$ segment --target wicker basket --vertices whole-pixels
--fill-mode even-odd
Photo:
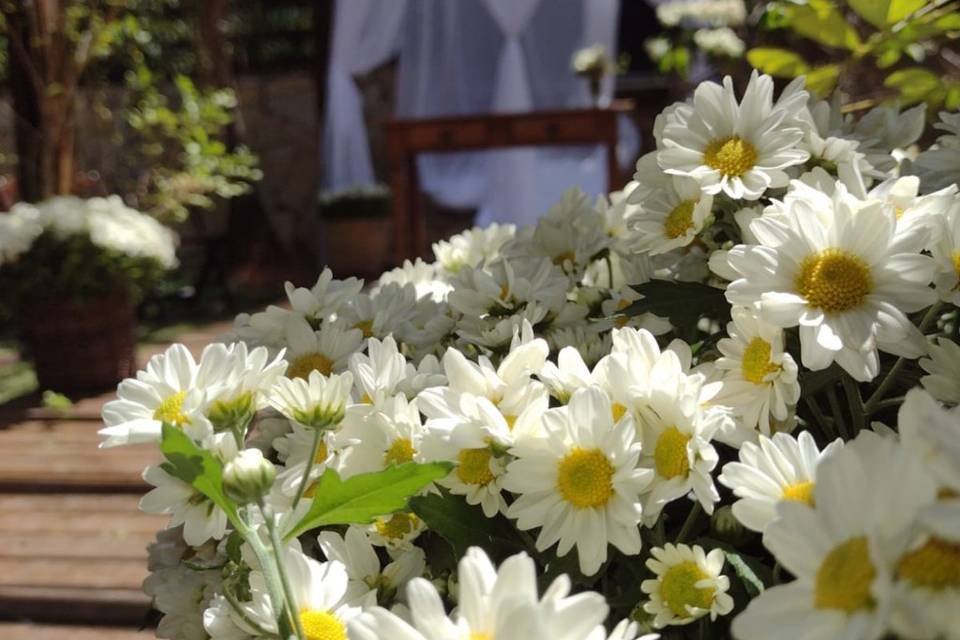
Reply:
[[[123,378],[133,376],[136,370],[135,351],[135,322],[132,301],[126,296],[112,296],[86,301],[32,300],[21,306],[22,334],[34,362],[40,390],[52,389],[59,392],[100,391],[113,387]]]

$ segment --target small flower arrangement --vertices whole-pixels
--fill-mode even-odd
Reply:
[[[286,286],[288,304],[236,317],[232,339],[208,346],[198,361],[180,344],[157,356],[104,407],[104,447],[155,441],[166,459],[143,474],[152,486],[140,508],[172,517],[152,549],[146,589],[162,614],[157,636],[168,638],[343,640],[530,637],[569,640],[632,640],[650,631],[674,638],[918,639],[955,637],[960,599],[960,298],[960,242],[956,115],[940,114],[943,136],[909,162],[906,152],[923,131],[923,110],[879,106],[858,121],[844,116],[839,102],[817,102],[798,79],[776,96],[771,77],[754,74],[742,96],[727,79],[700,84],[690,101],[670,105],[657,121],[656,149],[639,160],[634,183],[593,203],[574,188],[533,226],[475,228],[434,245],[435,262],[416,261],[385,273],[371,286],[324,271],[312,287]]]
[[[87,300],[117,294],[135,295],[149,287],[163,272],[176,266],[176,236],[172,231],[152,218],[125,205],[119,196],[84,199],[73,196],[57,196],[37,204],[17,203],[8,214],[0,214],[0,284],[17,301],[39,296],[62,299]]]
[[[588,81],[589,91],[595,104],[599,99],[602,80],[608,75],[616,73],[618,67],[611,58],[606,48],[601,43],[577,49],[572,57],[570,66],[576,75],[584,78]]]

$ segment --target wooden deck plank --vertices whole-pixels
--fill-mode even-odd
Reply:
[[[17,621],[37,621],[76,624],[103,625],[127,625],[135,627],[142,626],[150,617],[150,599],[139,589],[105,589],[86,586],[81,588],[59,587],[0,586],[0,620]],[[0,639],[8,637],[0,633]],[[64,640],[73,640],[68,635]]]
[[[149,629],[140,630],[121,627],[114,628],[106,627],[54,625],[23,623],[0,623],[0,638],[7,640],[147,640],[154,637],[154,629]]]
[[[168,517],[143,517],[139,511],[133,511],[128,514],[113,511],[111,512],[100,512],[76,513],[68,515],[52,512],[40,512],[26,517],[21,513],[0,513],[0,536],[7,532],[19,534],[42,532],[56,532],[83,535],[97,534],[104,531],[121,532],[132,532],[155,531],[161,527]]]
[[[143,559],[69,558],[40,558],[0,558],[0,585],[15,587],[61,587],[107,589],[122,589],[139,590],[146,574],[146,564]]]

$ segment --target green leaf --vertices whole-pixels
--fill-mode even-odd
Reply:
[[[810,66],[797,54],[784,49],[759,47],[747,51],[747,60],[752,66],[765,73],[777,77],[794,78],[807,72]]]
[[[808,4],[800,5],[790,5],[783,8],[789,23],[793,30],[805,37],[830,47],[857,50],[862,46],[860,38],[853,26],[848,23],[843,15],[832,2],[824,0],[811,0]]]
[[[817,67],[809,71],[806,76],[806,86],[820,97],[825,98],[829,96],[835,89],[839,76],[840,70],[840,66],[836,64],[829,64]]]
[[[165,422],[162,427],[161,451],[166,461],[160,465],[164,471],[190,485],[197,491],[209,499],[226,513],[231,522],[235,524],[239,521],[236,505],[225,494],[222,487],[223,467],[222,463],[208,451],[198,446],[192,439],[179,429]]]
[[[927,2],[927,0],[889,0],[886,18],[886,25],[893,25],[908,17],[915,12],[923,7]],[[884,2],[878,2],[878,4],[884,4]]]
[[[837,384],[841,379],[843,374],[843,370],[835,364],[826,369],[815,371],[804,370],[799,379],[803,396],[812,397],[822,390],[831,385]]]
[[[378,472],[360,474],[343,481],[337,472],[328,468],[316,486],[313,502],[304,517],[286,537],[291,538],[309,530],[324,526],[350,524],[363,524],[372,522],[374,518],[405,509],[409,498],[434,481],[445,477],[453,466],[448,462],[419,463],[409,462]]]
[[[480,506],[468,505],[463,497],[453,495],[444,489],[438,494],[431,494],[415,497],[410,500],[410,508],[429,528],[444,538],[453,548],[458,557],[464,555],[470,546],[480,546],[496,560],[501,560],[526,548],[523,540],[514,526],[502,515],[487,519]]]
[[[907,105],[925,101],[930,102],[942,102],[944,89],[940,76],[928,69],[921,67],[912,67],[891,73],[884,81],[885,86],[899,90],[902,102]]]
[[[653,313],[659,316],[668,318],[678,330],[694,327],[701,317],[707,316],[722,322],[730,319],[730,305],[725,299],[723,290],[698,283],[653,280],[640,285],[632,285],[633,290],[645,297],[632,303],[623,313],[627,315],[638,315],[644,313]]]
[[[765,590],[764,584],[753,570],[747,563],[742,556],[735,552],[724,550],[724,554],[728,562],[742,582],[748,594],[751,598],[755,597]]]

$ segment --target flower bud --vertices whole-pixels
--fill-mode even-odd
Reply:
[[[225,466],[223,474],[223,489],[227,496],[239,504],[243,505],[258,501],[269,492],[276,475],[276,471],[274,465],[263,457],[262,452],[258,449],[252,448],[243,450]]]
[[[743,543],[750,534],[737,519],[729,505],[725,505],[717,509],[711,517],[710,527],[712,532],[719,539],[734,544]]]

